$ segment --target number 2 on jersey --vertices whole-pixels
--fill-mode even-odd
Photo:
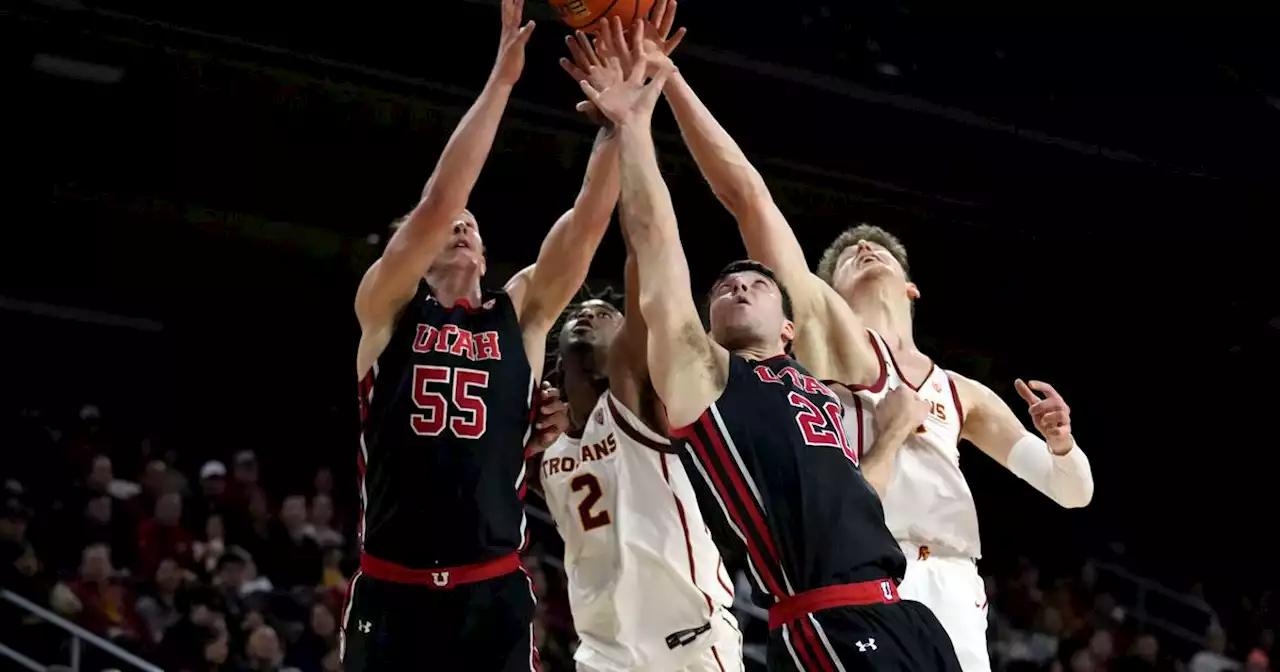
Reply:
[[[481,370],[423,365],[416,365],[413,371],[412,399],[415,405],[421,412],[410,415],[410,423],[414,432],[421,436],[439,436],[447,427],[456,437],[466,439],[477,439],[484,435],[487,422],[487,406],[478,393],[488,387],[489,373]],[[447,386],[449,397],[432,389]],[[452,398],[452,410],[449,402]]]
[[[821,410],[805,396],[793,391],[788,396],[789,403],[800,410],[795,417],[807,445],[840,448],[843,452],[855,465],[859,464],[858,454],[849,445],[841,420],[843,410],[840,404],[833,401],[824,402]]]
[[[586,494],[578,505],[578,511],[583,530],[588,531],[608,525],[612,522],[608,509],[593,513],[592,508],[596,505],[603,495],[603,489],[598,479],[594,474],[584,473],[576,476],[570,480],[570,485],[573,492],[586,490]]]

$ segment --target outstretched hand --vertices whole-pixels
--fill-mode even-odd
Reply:
[[[1015,389],[1028,405],[1033,424],[1038,432],[1043,436],[1051,451],[1057,455],[1063,455],[1070,451],[1074,443],[1070,420],[1070,409],[1060,394],[1048,383],[1032,380],[1029,384],[1019,379],[1015,381]],[[1036,392],[1042,393],[1044,398],[1039,397]]]
[[[592,65],[591,68],[602,68],[610,71],[599,76],[615,80],[614,84],[601,89],[594,87],[588,78],[580,80],[579,84],[589,101],[614,124],[621,125],[634,122],[648,123],[657,100],[667,79],[676,68],[668,59],[646,83],[646,60],[643,56],[643,30],[633,30],[628,40],[624,34],[620,20],[616,17],[604,24],[603,37],[611,53],[603,66]],[[629,67],[624,70],[623,63],[628,63]]]
[[[620,73],[604,66],[610,52],[603,40],[593,40],[580,30],[565,38],[572,59],[562,57],[559,62],[561,66],[575,82],[587,81],[595,90],[602,91],[618,83],[622,78]],[[574,108],[584,114],[595,123],[608,126],[608,121],[590,101],[581,101]]]
[[[656,0],[646,20],[642,21],[640,27],[644,36],[642,53],[649,62],[648,74],[652,76],[662,64],[678,46],[684,38],[687,31],[683,26],[672,34],[678,4],[676,0]]]
[[[498,54],[491,77],[496,81],[508,85],[514,85],[521,75],[524,65],[525,47],[535,27],[535,23],[530,21],[522,25],[524,0],[501,0],[501,18],[502,24]]]

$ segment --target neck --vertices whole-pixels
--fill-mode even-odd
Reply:
[[[913,336],[913,325],[910,304],[899,297],[892,297],[883,288],[876,288],[869,291],[842,295],[866,328],[878,332],[895,351],[907,350],[912,351],[917,350]]]
[[[785,347],[778,344],[750,346],[732,351],[734,355],[750,360],[757,361],[764,360],[786,354]]]
[[[580,366],[576,366],[565,371],[563,383],[568,400],[568,412],[570,424],[574,430],[580,430],[584,428],[600,396],[607,387],[607,379],[593,370]]]
[[[429,270],[424,277],[430,286],[434,297],[442,306],[454,306],[461,300],[465,300],[478,309],[481,300],[480,277],[478,268],[470,268],[464,269],[453,266],[445,268]]]

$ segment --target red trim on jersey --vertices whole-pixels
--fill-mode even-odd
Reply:
[[[519,554],[514,553],[483,563],[453,567],[441,567],[430,569],[413,569],[380,559],[362,552],[361,557],[360,572],[373,578],[390,582],[423,585],[429,588],[441,590],[451,589],[460,585],[475,583],[505,575],[522,569]]]
[[[694,449],[712,481],[712,487],[717,493],[733,522],[745,538],[747,552],[766,590],[772,595],[779,596],[788,594],[773,574],[773,568],[781,563],[769,561],[778,558],[758,505],[746,485],[744,476],[739,472],[736,461],[729,455],[711,417],[709,408],[693,423],[686,427],[670,430],[670,435],[686,439]],[[708,436],[717,453],[715,458],[697,432],[699,426]],[[732,490],[726,487],[720,477],[721,469],[732,485]],[[757,535],[766,548],[762,549],[756,541]],[[749,517],[752,525],[746,524]],[[770,555],[766,558],[766,549]]]
[[[840,383],[854,392],[863,390],[875,393],[880,392],[887,380],[887,374],[888,372],[885,355],[881,351],[875,336],[870,330],[866,330],[866,334],[871,344],[879,362],[880,370],[878,377],[875,382],[870,385],[847,384],[839,381],[833,381]]]
[[[857,437],[856,454],[858,458],[858,466],[860,467],[865,448],[864,443],[864,437],[865,433],[863,424],[864,420],[863,414],[864,412],[862,399],[856,395],[852,395],[852,399],[854,403],[857,431]],[[847,439],[847,431],[846,433],[846,441]]]
[[[697,580],[695,559],[690,530],[683,504],[678,496],[672,488],[672,495],[683,532],[689,565],[689,575],[693,584],[705,598],[708,609],[708,617],[712,615],[714,608],[711,596],[701,589]],[[659,454],[664,479],[670,489],[671,483],[666,454]]]
[[[892,604],[900,601],[895,581],[886,579],[847,584],[828,586],[806,591],[790,597],[784,597],[769,609],[769,629],[775,629],[793,620],[803,620],[806,615],[827,609],[845,606],[860,606],[872,604]]]
[[[722,557],[718,557],[718,561],[716,575],[717,580],[732,599],[735,590],[724,580],[724,574],[728,572],[724,570]]]
[[[662,453],[671,454],[677,452],[670,446],[669,442],[663,443],[648,436],[641,430],[633,426],[624,414],[616,407],[613,396],[607,394],[606,399],[607,407],[616,424],[626,436],[652,450]]]
[[[726,672],[724,665],[720,657],[715,645],[714,644],[711,648],[712,653],[720,672]]]
[[[948,383],[959,417],[961,427],[963,427],[964,417],[964,411],[954,379],[950,373],[946,374]]]

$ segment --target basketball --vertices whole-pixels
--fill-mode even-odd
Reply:
[[[597,30],[602,19],[615,16],[620,18],[624,26],[628,26],[638,18],[647,16],[655,0],[549,0],[561,20],[575,30],[579,29],[589,31]]]

